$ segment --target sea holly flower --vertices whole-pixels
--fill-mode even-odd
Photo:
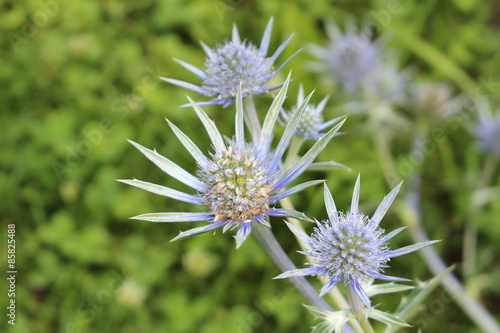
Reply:
[[[172,240],[180,239],[222,227],[224,232],[236,228],[236,247],[241,246],[251,232],[253,223],[259,223],[269,227],[267,216],[290,216],[300,219],[308,219],[303,213],[274,207],[276,202],[308,187],[323,182],[322,180],[310,181],[287,188],[314,160],[338,131],[343,121],[333,128],[313,145],[310,150],[293,165],[289,170],[285,171],[280,168],[280,161],[287,147],[311,96],[307,97],[304,102],[294,113],[275,149],[271,148],[275,124],[284,100],[290,77],[289,75],[282,88],[271,105],[264,121],[260,137],[254,142],[246,142],[244,131],[244,114],[241,89],[237,95],[235,125],[235,135],[232,140],[226,142],[215,125],[198,105],[190,99],[191,104],[207,131],[215,151],[208,156],[204,155],[191,139],[173,124],[168,122],[172,130],[198,163],[199,169],[196,176],[192,175],[167,158],[134,142],[131,143],[165,172],[195,190],[195,194],[184,193],[167,187],[138,180],[121,180],[123,182],[163,196],[198,205],[206,209],[201,212],[169,212],[142,214],[133,219],[157,222],[187,222],[208,221],[209,224],[182,232]]]
[[[201,86],[170,78],[160,78],[165,81],[214,98],[210,101],[198,103],[198,105],[221,104],[225,107],[234,103],[238,89],[241,83],[242,96],[246,97],[261,94],[275,89],[282,85],[266,87],[268,81],[276,75],[297,53],[293,55],[277,68],[274,68],[274,63],[291,39],[293,34],[288,37],[278,48],[271,57],[267,57],[271,34],[273,19],[271,18],[268,23],[264,33],[259,47],[245,40],[241,41],[236,25],[233,26],[232,39],[212,49],[202,43],[201,44],[207,56],[203,70],[177,59],[174,59],[182,66],[202,79]]]
[[[306,107],[304,111],[300,122],[294,134],[296,136],[306,140],[316,140],[325,134],[321,132],[341,120],[344,117],[338,117],[325,122],[322,113],[328,100],[328,95],[316,106],[309,104]],[[304,101],[304,92],[302,83],[299,88],[297,103],[289,112],[282,109],[280,122],[284,127],[289,122],[294,112]]]
[[[340,281],[350,286],[367,307],[371,306],[368,295],[360,284],[370,279],[379,279],[393,281],[409,281],[406,279],[382,274],[390,259],[409,253],[436,242],[430,241],[419,243],[394,250],[390,250],[387,245],[388,241],[404,229],[404,227],[395,230],[385,235],[383,229],[378,226],[399,191],[401,184],[397,185],[383,200],[371,218],[358,210],[360,180],[359,175],[354,188],[350,212],[345,213],[337,211],[333,198],[325,185],[324,193],[328,219],[317,223],[311,236],[307,235],[292,224],[287,223],[292,232],[300,239],[310,247],[301,253],[308,255],[308,268],[299,269],[285,272],[275,278],[287,278],[297,276],[315,275],[319,277],[326,278],[328,282],[320,289],[320,297],[331,291]]]
[[[326,30],[331,42],[324,48],[316,45],[309,46],[310,53],[320,61],[311,62],[310,69],[315,72],[326,73],[348,94],[362,100],[371,99],[386,100],[396,103],[403,103],[405,95],[405,89],[410,77],[409,72],[399,70],[393,55],[383,50],[384,36],[372,41],[371,34],[364,32],[357,32],[353,22],[349,20],[346,25],[346,30],[343,34],[333,22],[326,21]]]
[[[311,54],[318,58],[321,61],[310,64],[313,71],[330,73],[332,78],[342,87],[348,91],[353,91],[357,89],[361,83],[379,60],[380,54],[379,48],[380,46],[378,41],[372,42],[369,35],[357,33],[353,21],[348,21],[346,32],[343,34],[337,26],[331,21],[325,22],[326,27],[326,31],[330,40],[326,48],[323,48],[312,44],[309,49]]]

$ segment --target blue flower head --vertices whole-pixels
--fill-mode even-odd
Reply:
[[[265,30],[261,43],[259,47],[245,40],[241,41],[236,25],[233,25],[232,40],[227,41],[212,50],[202,42],[201,44],[207,55],[205,62],[205,68],[202,70],[192,65],[176,59],[178,63],[201,78],[202,82],[201,86],[169,78],[160,78],[165,81],[197,92],[214,98],[210,101],[198,103],[199,105],[216,104],[231,105],[235,100],[237,92],[241,83],[242,96],[246,97],[261,94],[276,89],[281,85],[266,87],[268,81],[278,73],[284,65],[288,63],[295,55],[293,55],[275,70],[273,64],[289,42],[293,35],[289,36],[278,48],[271,57],[267,57],[268,50],[271,34],[273,19],[270,19]]]
[[[384,236],[384,230],[379,227],[379,223],[394,200],[400,188],[401,183],[393,189],[383,200],[372,217],[370,218],[358,210],[360,180],[359,175],[354,190],[350,211],[346,213],[337,212],[333,198],[325,185],[325,203],[329,219],[317,223],[310,237],[291,224],[287,223],[293,233],[310,247],[302,253],[308,256],[309,268],[299,269],[286,272],[276,278],[286,278],[297,276],[316,275],[327,279],[327,283],[321,288],[320,297],[330,291],[340,282],[350,285],[366,306],[370,307],[370,301],[360,282],[370,279],[378,279],[396,281],[409,281],[403,278],[388,276],[381,273],[391,258],[409,253],[431,244],[436,241],[423,242],[395,250],[388,249],[387,242],[405,228],[399,228]]]
[[[311,70],[322,73],[327,73],[346,92],[362,98],[376,98],[401,103],[405,97],[405,88],[410,76],[408,72],[399,70],[393,55],[383,51],[384,36],[372,41],[371,35],[365,32],[357,32],[353,22],[348,20],[345,34],[341,32],[339,28],[332,22],[326,22],[326,32],[331,40],[325,48],[314,45],[310,46],[310,53],[320,60],[311,63]]]
[[[483,152],[490,153],[497,156],[500,156],[500,114],[496,114],[492,113],[490,104],[484,99],[480,99],[477,104],[478,119],[472,131],[478,142],[480,148]]]
[[[306,107],[294,135],[305,140],[316,140],[325,134],[321,132],[323,131],[337,122],[344,117],[338,117],[334,119],[324,122],[323,114],[322,113],[328,100],[328,95],[316,106],[309,104]],[[304,93],[303,86],[300,85],[297,101],[297,104],[288,112],[282,109],[280,122],[284,127],[289,122],[294,112],[304,101]]]
[[[359,84],[361,83],[379,60],[380,54],[378,42],[372,42],[369,36],[356,32],[353,22],[348,21],[346,33],[342,34],[339,29],[333,22],[326,21],[326,31],[330,39],[328,46],[325,49],[318,46],[311,46],[310,52],[321,61],[312,64],[312,69],[319,72],[326,72],[331,73],[333,78],[340,86],[349,91],[357,89]]]
[[[199,106],[190,99],[191,104],[207,131],[215,151],[209,156],[204,155],[189,137],[169,121],[168,123],[175,134],[197,162],[199,168],[196,177],[155,151],[132,142],[141,152],[166,173],[192,188],[197,193],[189,194],[159,185],[137,180],[121,180],[123,182],[163,196],[198,205],[205,210],[201,212],[168,212],[143,214],[133,218],[137,219],[156,222],[186,222],[209,221],[208,225],[197,227],[180,233],[174,240],[180,239],[222,227],[224,232],[236,228],[236,246],[239,247],[251,233],[253,222],[269,226],[266,216],[291,216],[301,219],[308,219],[303,213],[274,207],[276,202],[308,187],[323,182],[322,180],[310,181],[284,189],[308,167],[336,133],[343,122],[334,127],[313,145],[310,150],[287,171],[280,169],[280,161],[298,125],[301,116],[311,95],[307,97],[292,117],[275,149],[271,148],[275,124],[284,100],[290,77],[289,76],[271,106],[264,121],[260,137],[254,142],[246,142],[244,131],[242,92],[238,91],[236,101],[235,136],[230,142],[225,141],[213,122]]]

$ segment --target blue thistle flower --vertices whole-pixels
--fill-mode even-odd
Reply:
[[[478,142],[480,148],[483,152],[490,153],[497,156],[500,156],[500,114],[496,114],[492,113],[490,104],[484,99],[480,99],[477,104],[477,109],[478,117],[477,122],[473,128],[472,131]]]
[[[373,68],[379,60],[380,54],[378,41],[372,42],[368,36],[357,33],[352,21],[348,21],[345,34],[342,34],[337,26],[332,21],[326,21],[326,31],[330,39],[329,45],[325,48],[313,45],[310,48],[311,54],[317,57],[322,62],[312,64],[311,69],[320,72],[330,72],[334,80],[345,89],[351,92],[355,90]]]
[[[370,218],[358,210],[360,180],[359,175],[354,189],[350,212],[337,212],[333,198],[325,185],[324,193],[328,219],[317,223],[312,235],[308,236],[292,224],[287,223],[292,232],[310,247],[305,251],[301,252],[309,257],[308,262],[309,267],[285,272],[275,278],[286,278],[298,276],[316,275],[327,279],[328,281],[319,292],[321,297],[330,291],[340,282],[350,285],[366,306],[370,307],[370,301],[360,282],[370,279],[378,279],[394,281],[408,281],[407,279],[385,275],[381,273],[391,258],[409,253],[436,242],[432,241],[419,243],[391,251],[386,244],[389,240],[405,228],[399,228],[385,235],[379,224],[399,191],[401,184],[395,187],[383,200],[372,217]]]
[[[261,94],[275,89],[282,85],[265,87],[268,81],[278,73],[297,53],[293,55],[275,70],[273,64],[289,42],[293,35],[291,35],[282,43],[271,57],[266,57],[270,41],[273,19],[271,18],[267,25],[259,48],[246,40],[241,41],[236,25],[233,26],[232,39],[212,49],[202,43],[201,44],[207,56],[204,71],[180,60],[174,59],[182,66],[198,76],[203,80],[201,86],[169,78],[160,78],[165,81],[194,91],[213,98],[213,100],[199,103],[197,105],[221,104],[225,107],[233,103],[240,85],[242,90],[242,96],[246,97]]]
[[[254,222],[269,226],[266,216],[291,216],[295,218],[309,220],[303,213],[274,207],[276,202],[308,187],[323,182],[322,180],[310,181],[284,189],[293,181],[309,166],[337,132],[343,122],[333,128],[313,145],[310,150],[287,171],[280,169],[280,161],[298,125],[301,116],[311,96],[307,97],[304,102],[294,113],[275,149],[271,152],[271,144],[273,137],[273,129],[282,106],[290,79],[289,75],[283,86],[271,106],[264,121],[261,134],[257,141],[249,143],[245,142],[242,94],[241,89],[237,94],[236,103],[235,136],[230,142],[225,142],[215,125],[194,101],[188,99],[208,133],[215,151],[209,158],[179,129],[167,120],[172,130],[198,163],[199,168],[197,176],[192,175],[165,157],[132,141],[131,143],[166,173],[194,189],[197,194],[189,194],[166,187],[134,179],[121,181],[148,191],[178,200],[199,205],[207,209],[202,212],[169,212],[144,214],[134,217],[134,219],[156,222],[186,222],[209,221],[208,225],[194,228],[180,233],[173,241],[222,227],[224,232],[236,228],[236,247],[241,246],[251,232]]]
[[[404,101],[405,93],[405,88],[410,77],[410,72],[399,70],[393,55],[383,51],[382,47],[385,38],[381,37],[372,41],[371,36],[365,33],[358,33],[352,21],[348,21],[345,34],[341,33],[338,27],[332,22],[326,22],[326,31],[330,39],[329,43],[326,48],[312,45],[309,52],[321,61],[311,63],[311,70],[322,73],[328,72],[334,81],[348,93],[362,99],[371,98],[376,98],[400,103]]]
[[[306,140],[316,140],[325,134],[324,133],[320,133],[344,117],[338,117],[328,121],[324,122],[323,114],[322,113],[328,100],[328,95],[316,106],[309,104],[306,107],[304,111],[300,122],[294,134],[296,136]],[[280,121],[281,125],[285,126],[290,120],[294,112],[304,101],[304,91],[301,83],[298,94],[297,104],[288,112],[282,109]]]

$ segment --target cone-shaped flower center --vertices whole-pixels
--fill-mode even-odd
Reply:
[[[269,210],[269,196],[272,191],[271,181],[266,163],[257,157],[254,151],[228,147],[225,151],[217,152],[214,156],[213,161],[202,171],[201,176],[207,184],[209,189],[205,194],[206,205],[210,207],[212,212],[215,216],[214,221],[232,221],[236,223],[253,220],[254,216],[261,215]]]
[[[336,276],[341,278],[345,282],[351,279],[360,280],[367,276],[370,276],[370,272],[377,272],[381,266],[383,266],[387,260],[387,256],[383,255],[387,248],[380,239],[383,232],[375,223],[371,222],[367,216],[360,213],[348,213],[346,214],[337,212],[336,218],[332,221],[325,221],[321,223],[315,228],[311,238],[311,265],[322,267],[322,272],[330,276]]]
[[[203,82],[203,88],[207,89],[218,95],[218,99],[227,99],[234,98],[241,81],[243,95],[246,96],[262,92],[263,87],[272,76],[272,60],[268,58],[252,44],[248,44],[244,42],[237,44],[233,42],[228,42],[214,50],[213,55],[206,60],[205,65],[205,70],[207,77]]]
[[[313,106],[307,105],[305,110],[295,132],[295,135],[306,139],[316,139],[321,129],[320,127],[323,122],[323,116],[321,112],[317,112]]]

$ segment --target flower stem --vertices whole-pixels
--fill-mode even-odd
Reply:
[[[259,223],[254,223],[252,230],[259,242],[274,262],[283,272],[297,269],[293,263],[289,258],[280,245],[269,227],[264,226]],[[316,291],[304,277],[293,277],[289,279],[298,291],[307,299],[309,303],[321,309],[329,311],[333,311],[329,304],[323,299],[319,297]]]

